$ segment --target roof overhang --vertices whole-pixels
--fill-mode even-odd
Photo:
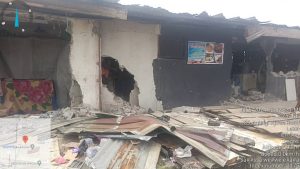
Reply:
[[[274,25],[252,25],[245,28],[247,29],[247,33],[245,36],[248,43],[249,43],[261,37],[272,37],[282,39],[289,39],[300,40],[300,29],[297,28],[285,27]]]
[[[62,16],[82,18],[91,18],[95,19],[100,18],[111,18],[116,19],[127,20],[127,11],[119,6],[119,5],[112,3],[108,3],[99,1],[85,0],[26,0],[25,2],[36,12],[38,12],[56,15]],[[0,0],[0,7],[12,1],[13,0]]]

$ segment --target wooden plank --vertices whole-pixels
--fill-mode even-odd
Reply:
[[[207,157],[203,155],[197,155],[196,158],[197,159],[205,166],[210,169],[215,168],[217,168],[218,164],[213,161]]]
[[[249,145],[255,145],[255,140],[252,139],[246,136],[243,136],[236,133],[235,132],[232,136],[230,141],[233,143],[235,143],[235,144],[244,146]]]
[[[206,167],[195,157],[189,157],[185,158],[180,158],[175,161],[180,164],[182,169],[203,169]]]
[[[247,149],[238,145],[231,142],[226,143],[226,145],[231,149],[233,149],[240,152],[242,151],[246,151]]]
[[[265,118],[274,117],[278,117],[278,115],[269,113],[259,112],[251,112],[247,113],[234,113],[226,114],[222,114],[222,116],[230,118]]]
[[[228,106],[207,106],[203,107],[204,109],[208,111],[209,110],[219,110],[234,109],[239,107],[237,106],[232,105]]]
[[[239,154],[246,157],[250,157],[252,156],[248,154],[243,152],[240,152]]]

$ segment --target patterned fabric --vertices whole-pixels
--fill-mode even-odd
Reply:
[[[20,112],[25,113],[38,113],[46,111],[49,111],[53,109],[52,102],[54,94],[54,91],[53,82],[48,80],[9,80],[5,80],[4,83],[4,90],[6,101],[10,102],[14,103],[13,104],[9,111],[9,114],[20,113]]]

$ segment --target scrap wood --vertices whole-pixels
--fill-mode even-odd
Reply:
[[[203,112],[207,112],[214,115],[221,116],[223,114],[229,113],[225,110],[208,110],[205,109],[199,113]]]
[[[233,133],[233,134],[230,140],[231,142],[236,144],[239,145],[246,146],[250,145],[254,146],[255,144],[255,140],[246,136],[240,135],[236,133]]]
[[[239,152],[244,151],[248,150],[247,149],[238,145],[231,142],[227,142],[229,143],[226,143],[226,147],[227,146],[231,149],[235,150]]]
[[[240,108],[238,107],[240,106],[228,105],[230,106],[226,105],[222,105],[220,106],[207,106],[203,107],[204,110],[209,111],[222,111],[228,109]]]
[[[181,107],[177,107],[172,109],[173,112],[177,112],[192,113],[197,113],[203,108],[199,107],[193,107],[187,106],[183,106]]]
[[[245,157],[251,157],[251,155],[243,152],[239,152],[239,154]]]
[[[235,116],[241,118],[263,118],[274,117],[278,117],[278,115],[273,113],[260,112],[260,111],[247,112],[247,108],[246,110],[242,110],[245,108],[242,108],[238,109],[228,109],[226,110],[230,113],[225,113],[221,115],[230,117],[230,115]]]
[[[209,117],[214,118],[219,118],[222,116],[219,116],[204,110],[201,110],[200,113],[204,114]]]
[[[185,158],[180,158],[176,159],[176,163],[178,163],[181,167],[183,169],[203,169],[206,167],[197,159],[195,158],[197,157],[189,157]]]
[[[220,166],[216,163],[207,157],[203,155],[199,154],[201,155],[197,155],[194,157],[202,163],[200,164],[202,164],[206,167],[210,169],[219,168]]]

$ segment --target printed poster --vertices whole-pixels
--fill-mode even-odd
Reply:
[[[189,41],[188,44],[188,64],[223,64],[224,47],[224,43],[209,42],[193,41]]]

